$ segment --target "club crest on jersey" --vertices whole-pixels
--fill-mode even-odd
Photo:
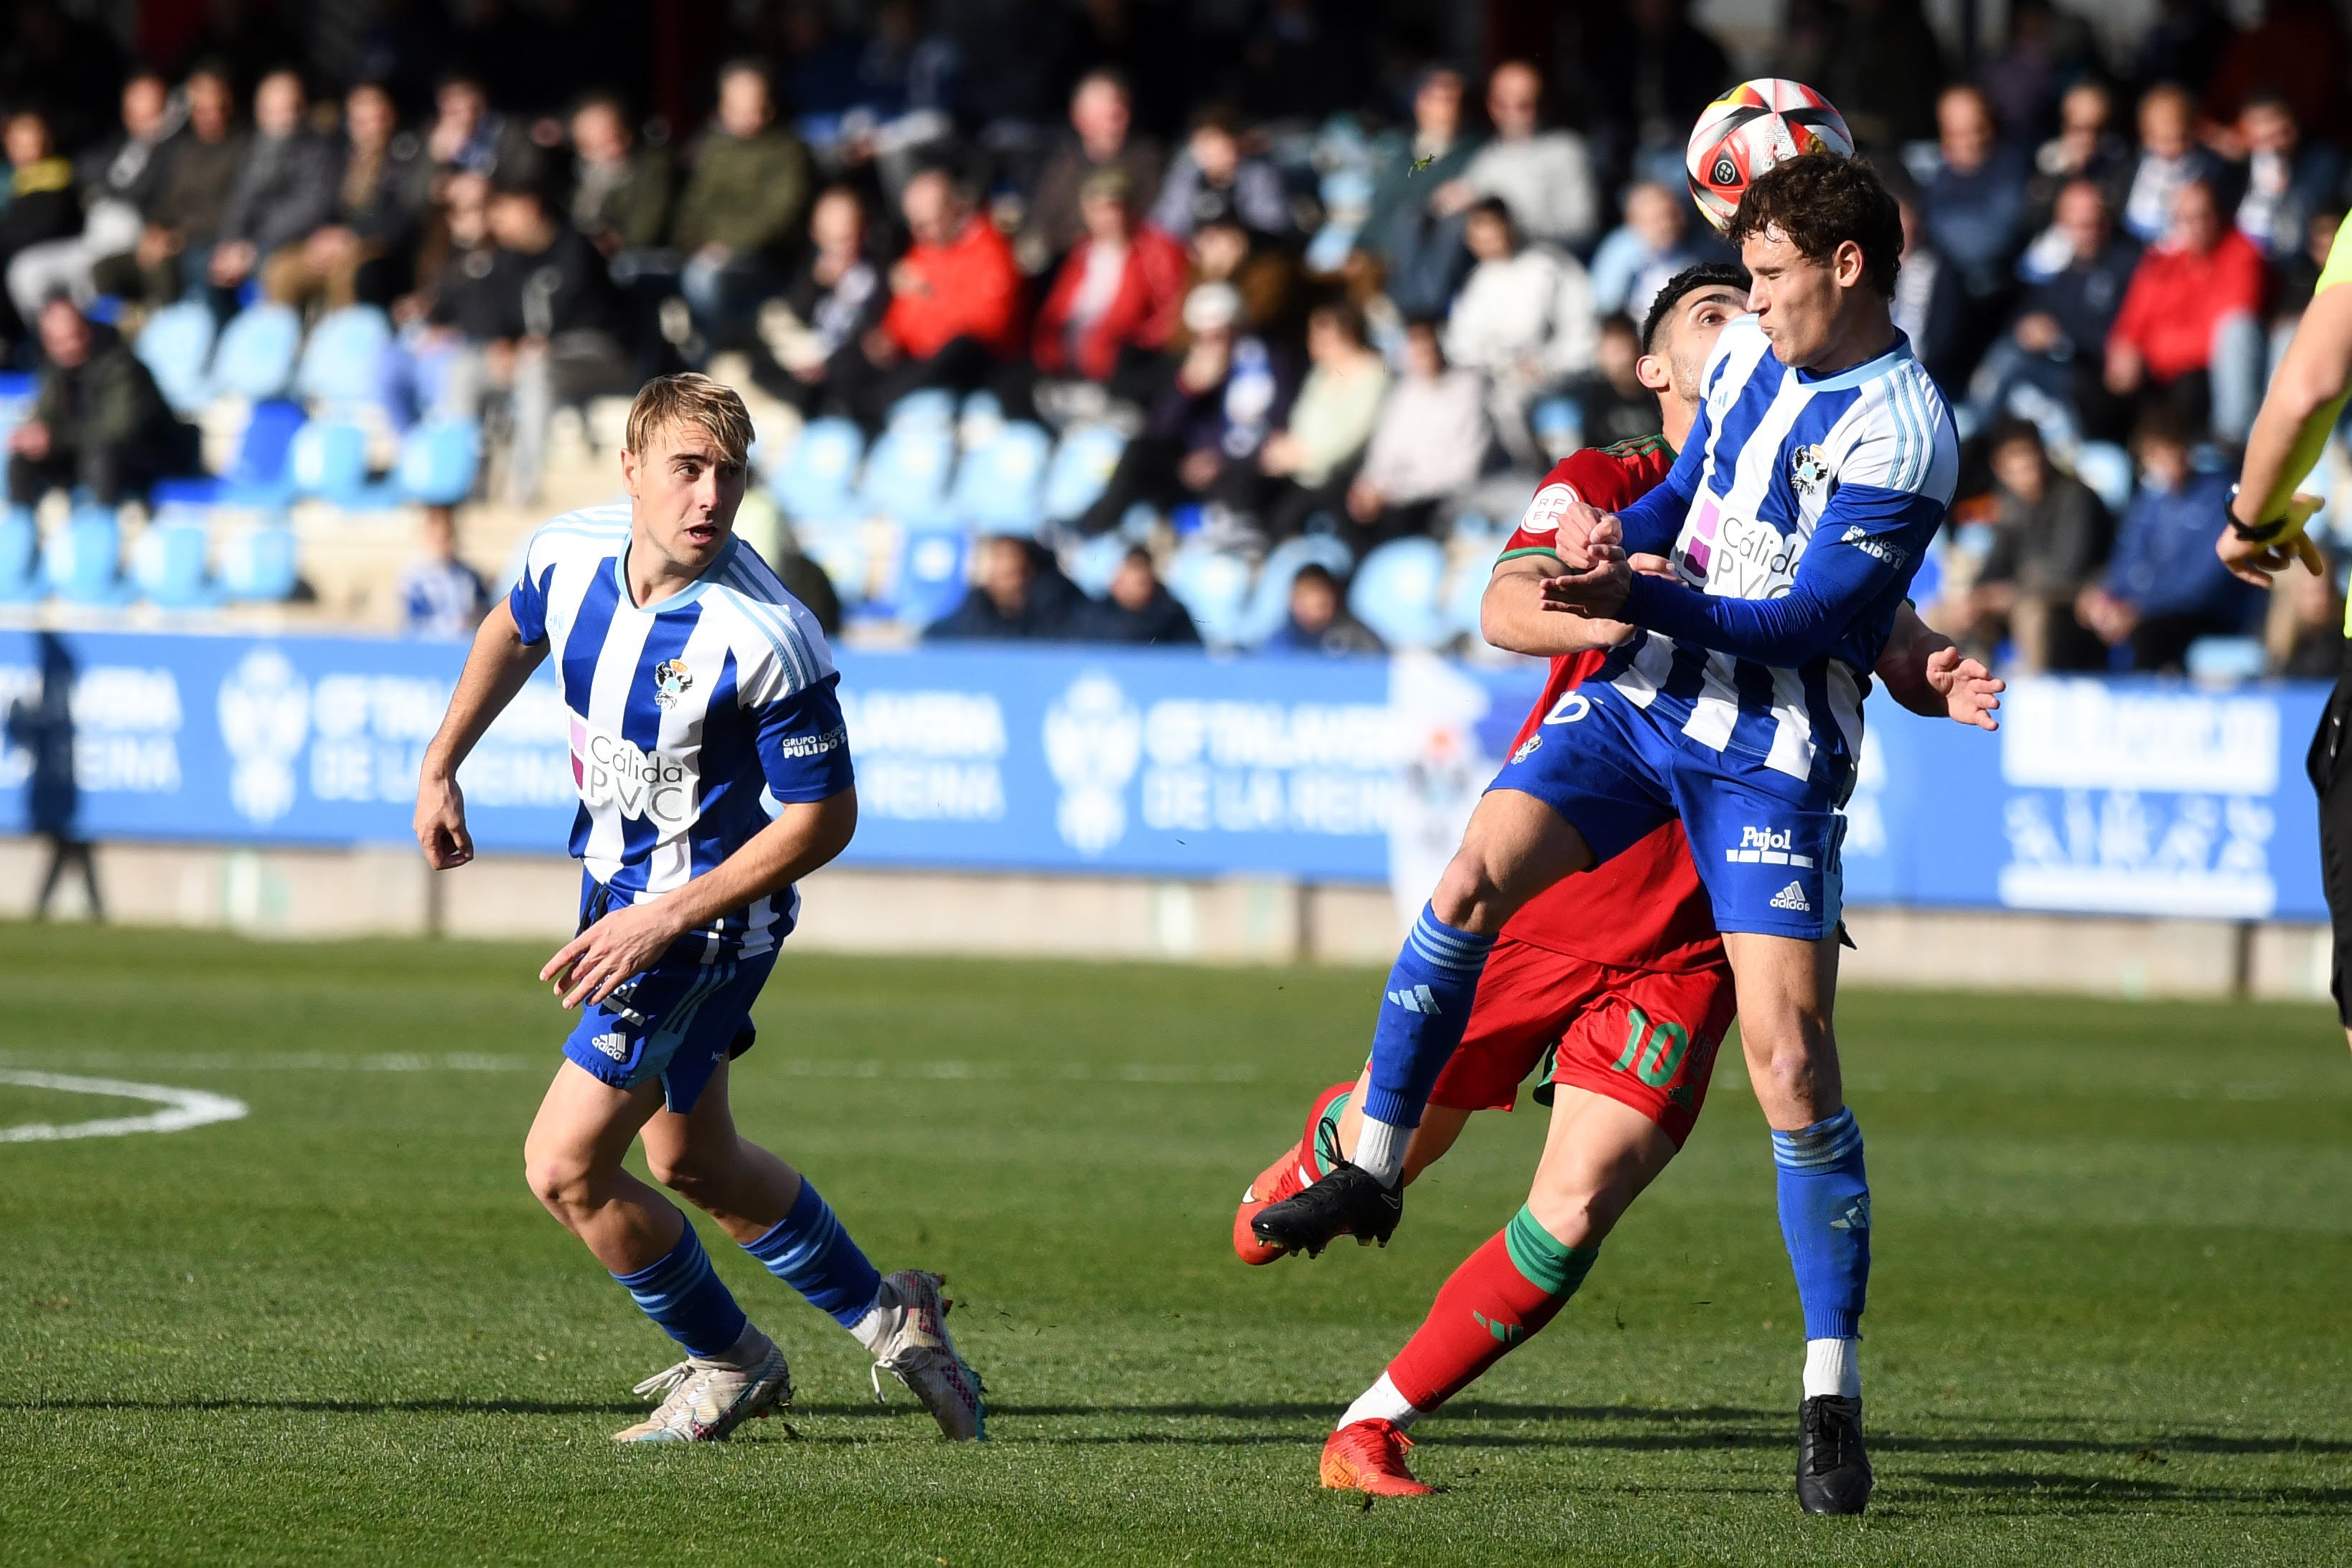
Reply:
[[[1820,445],[1799,446],[1790,455],[1789,477],[1791,486],[1800,497],[1809,495],[1821,486],[1828,477],[1828,462],[1826,455]]]
[[[692,685],[692,675],[685,661],[681,659],[669,659],[657,664],[652,673],[656,705],[665,709],[672,708]]]

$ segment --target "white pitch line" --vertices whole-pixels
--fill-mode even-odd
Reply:
[[[163,1104],[166,1109],[142,1116],[110,1118],[58,1125],[38,1122],[0,1128],[0,1143],[26,1143],[180,1131],[213,1123],[242,1119],[249,1108],[240,1100],[206,1092],[130,1082],[0,1069],[0,1082],[43,1090],[148,1101]]]

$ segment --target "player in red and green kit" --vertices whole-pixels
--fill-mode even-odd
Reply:
[[[1442,1072],[1403,1156],[1405,1184],[1447,1150],[1474,1110],[1512,1108],[1519,1082],[1542,1065],[1534,1098],[1553,1107],[1547,1142],[1527,1206],[1446,1281],[1422,1328],[1342,1418],[1323,1451],[1323,1484],[1388,1496],[1427,1492],[1404,1463],[1405,1431],[1548,1322],[1575,1291],[1623,1208],[1665,1167],[1691,1133],[1735,1005],[1732,977],[1679,821],[1671,820],[1625,852],[1537,896],[1503,927],[1482,974],[1463,1042]],[[1746,311],[1746,275],[1737,267],[1711,264],[1685,270],[1662,288],[1643,326],[1640,376],[1660,397],[1665,434],[1575,453],[1548,474],[1497,563],[1482,608],[1483,632],[1496,646],[1553,657],[1549,681],[1512,746],[1538,745],[1546,724],[1573,722],[1580,684],[1625,630],[1541,612],[1538,583],[1560,569],[1551,547],[1561,512],[1579,500],[1614,513],[1661,482],[1696,415],[1699,374],[1722,325]],[[1875,673],[1907,708],[1990,728],[2001,685],[1905,609]],[[1356,1145],[1362,1081],[1328,1088],[1310,1109],[1305,1137],[1251,1184],[1234,1220],[1235,1251],[1252,1264],[1271,1262],[1287,1250],[1252,1228],[1258,1213],[1311,1184]]]

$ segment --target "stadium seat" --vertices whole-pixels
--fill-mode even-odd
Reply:
[[[2130,456],[2122,446],[2107,442],[2084,442],[2075,452],[2074,465],[2076,477],[2098,495],[2112,517],[2119,519],[2131,497],[2133,486],[2133,469]]]
[[[304,344],[296,374],[296,391],[320,413],[348,413],[374,400],[378,362],[393,334],[388,319],[377,306],[357,305],[328,312],[317,320]]]
[[[226,326],[214,348],[209,383],[213,394],[231,394],[257,401],[276,398],[286,392],[292,379],[301,336],[299,314],[289,306],[263,302],[242,311]]]
[[[1084,591],[1095,599],[1107,595],[1111,582],[1134,543],[1116,530],[1088,539],[1066,551],[1063,562],[1066,575]]]
[[[1442,593],[1440,612],[1450,635],[1466,635],[1475,641],[1482,640],[1481,613],[1485,591],[1492,577],[1491,560],[1495,552],[1483,551],[1476,557],[1461,561]]]
[[[932,525],[942,519],[950,474],[954,459],[954,438],[950,425],[920,420],[890,425],[869,451],[856,501],[860,511],[892,517],[913,528]]]
[[[368,493],[367,435],[358,424],[325,419],[310,423],[295,433],[288,451],[288,476],[296,493],[348,507],[362,504]]]
[[[872,588],[865,524],[854,517],[835,516],[800,520],[793,525],[793,540],[800,552],[814,561],[824,573],[845,610],[866,601]]]
[[[908,530],[904,534],[894,569],[890,607],[896,618],[918,628],[940,620],[956,609],[965,596],[971,545],[971,537],[961,532],[934,529]]]
[[[206,579],[211,534],[202,515],[185,507],[163,509],[133,542],[131,553],[131,582],[142,597],[165,609],[196,609],[211,604],[215,597]]]
[[[1373,550],[1359,568],[1349,592],[1349,605],[1352,613],[1392,648],[1428,649],[1448,641],[1454,632],[1441,609],[1440,595],[1445,574],[1445,551],[1433,540],[1423,537],[1394,540]]]
[[[1251,583],[1250,562],[1237,554],[1197,545],[1180,549],[1171,562],[1167,581],[1168,590],[1190,612],[1204,642],[1229,646],[1238,645]]]
[[[1005,416],[1000,399],[993,392],[981,388],[970,393],[963,400],[956,420],[957,437],[960,446],[968,451],[985,444],[1004,425]]]
[[[957,400],[953,392],[941,388],[925,388],[905,394],[889,407],[885,419],[886,432],[904,426],[946,429],[953,427],[957,414]]]
[[[62,528],[54,535],[43,555],[46,582],[52,592],[67,602],[87,606],[111,606],[121,604],[125,597],[120,577],[121,536],[118,519],[112,508],[88,506],[77,507]]]
[[[478,423],[471,420],[436,420],[413,426],[403,441],[395,478],[400,492],[409,500],[428,505],[457,505],[471,496],[478,472],[481,455],[481,432]]]
[[[2185,651],[2184,664],[2189,679],[2204,685],[2232,685],[2259,678],[2266,672],[2267,653],[2260,638],[2247,636],[2205,636],[2191,642]]]
[[[1534,406],[1529,417],[1530,425],[1544,454],[1554,462],[1559,461],[1584,445],[1584,418],[1581,407],[1571,398],[1557,396],[1542,400]]]
[[[180,414],[193,413],[209,400],[211,389],[205,374],[214,347],[216,327],[210,308],[200,299],[188,299],[163,308],[151,316],[133,346],[136,356],[146,365],[168,403]]]
[[[808,423],[788,450],[780,455],[771,482],[771,491],[790,517],[797,521],[844,517],[855,511],[852,493],[866,441],[856,423],[843,418],[822,418]]]
[[[1066,432],[1048,467],[1045,480],[1043,504],[1045,516],[1051,521],[1065,522],[1086,511],[1100,497],[1127,444],[1127,438],[1111,426],[1096,424],[1076,426]]]
[[[39,598],[44,591],[39,573],[38,530],[29,508],[11,507],[0,521],[0,603],[24,603]]]
[[[1352,551],[1335,536],[1306,535],[1285,541],[1267,555],[1258,573],[1256,583],[1239,622],[1237,641],[1245,646],[1256,646],[1273,635],[1285,624],[1288,614],[1290,588],[1298,571],[1307,564],[1319,564],[1344,582],[1355,564]]]
[[[229,598],[248,601],[277,602],[291,597],[297,583],[297,543],[293,529],[281,523],[269,523],[239,529],[224,540],[219,578],[220,588]]]
[[[1003,424],[993,438],[966,454],[960,466],[949,510],[958,519],[988,533],[1034,536],[1042,519],[1039,498],[1052,441],[1043,427],[1026,421]]]

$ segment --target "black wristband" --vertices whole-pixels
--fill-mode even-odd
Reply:
[[[2284,517],[2268,523],[2248,525],[2239,520],[2234,511],[2234,503],[2240,493],[2240,486],[2233,485],[2225,497],[2223,510],[2226,521],[2232,535],[2242,541],[2260,545],[2266,545],[2273,541],[2285,531],[2289,519]]]

